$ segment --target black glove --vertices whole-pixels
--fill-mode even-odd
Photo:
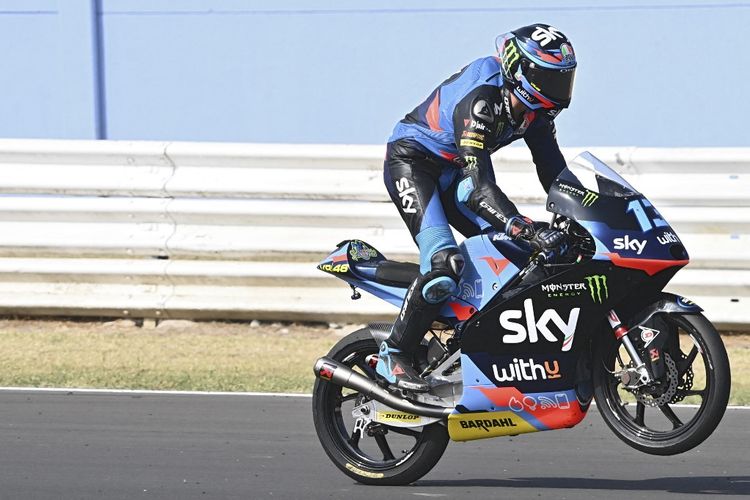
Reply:
[[[506,234],[513,239],[523,239],[527,241],[535,251],[541,251],[547,253],[552,253],[556,250],[564,251],[565,236],[562,232],[549,228],[547,224],[541,223],[536,223],[527,217],[521,216],[514,216],[507,221],[506,228]]]
[[[565,236],[562,232],[552,229],[543,229],[533,234],[535,235],[528,241],[534,249],[538,251],[542,251],[546,253],[553,252],[559,249],[562,251],[562,248],[565,241]]]
[[[533,221],[527,217],[518,215],[512,217],[507,221],[505,231],[507,236],[514,240],[519,238],[527,240],[531,239],[536,231],[535,230]]]

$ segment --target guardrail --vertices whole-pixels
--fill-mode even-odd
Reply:
[[[275,319],[337,321],[364,321],[393,318],[396,308],[369,296],[352,303],[348,286],[315,269],[316,262],[340,240],[357,237],[369,242],[391,258],[416,261],[416,248],[382,186],[382,146],[231,144],[93,141],[0,140],[0,287],[0,314],[120,316],[155,318]],[[692,263],[675,277],[669,289],[690,297],[705,308],[708,316],[723,327],[750,328],[750,155],[750,148],[711,149],[591,148],[593,153],[616,169],[649,197],[679,232],[692,257]],[[544,220],[548,218],[543,206],[544,196],[525,148],[505,148],[492,157],[500,185],[526,214]],[[563,150],[569,159],[584,148]]]

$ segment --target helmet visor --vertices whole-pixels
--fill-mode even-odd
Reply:
[[[526,71],[526,77],[530,84],[546,97],[564,106],[568,105],[571,99],[575,73],[575,68],[560,70],[552,70],[532,65]]]

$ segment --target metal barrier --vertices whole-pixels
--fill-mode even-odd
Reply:
[[[22,140],[0,140],[0,291],[0,314],[29,314],[236,319],[243,318],[336,321],[364,321],[393,318],[396,308],[371,297],[352,303],[348,286],[314,269],[316,262],[344,238],[362,238],[393,259],[416,260],[416,248],[382,186],[382,146],[296,145]],[[691,255],[691,264],[677,275],[668,289],[690,297],[705,308],[708,316],[723,327],[750,328],[750,191],[750,148],[714,149],[591,148],[592,152],[617,170],[649,197],[678,231]],[[545,221],[544,197],[526,148],[506,148],[493,156],[498,182],[526,214]],[[584,148],[563,150],[568,159]]]

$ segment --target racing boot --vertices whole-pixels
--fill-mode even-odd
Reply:
[[[399,349],[389,346],[387,341],[383,341],[380,346],[378,361],[376,368],[377,373],[390,383],[401,389],[416,392],[425,392],[429,390],[429,385],[417,372],[413,365],[413,357]]]
[[[413,365],[413,355],[444,303],[457,289],[458,277],[463,268],[463,258],[455,249],[448,249],[439,252],[432,257],[433,270],[416,278],[407,291],[405,301],[388,338],[381,344],[376,372],[389,382],[401,389],[419,392],[429,391],[429,385],[419,374]],[[446,261],[450,262],[451,267],[438,265]]]

